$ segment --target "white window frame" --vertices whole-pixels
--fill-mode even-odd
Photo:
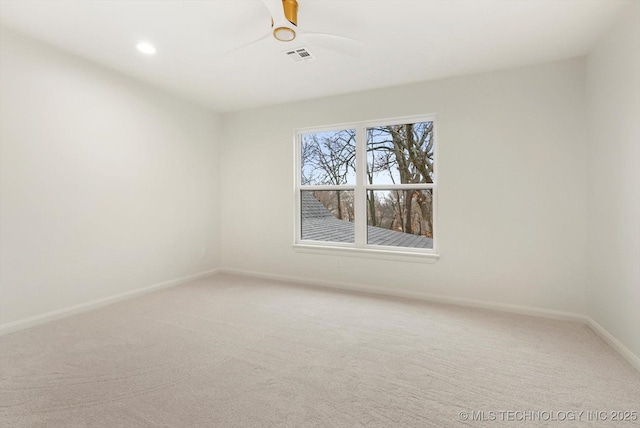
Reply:
[[[433,262],[439,258],[438,247],[438,179],[437,174],[439,169],[438,154],[437,114],[428,114],[375,120],[306,128],[298,128],[294,130],[294,201],[294,251],[321,254],[365,257],[420,262]],[[371,185],[367,183],[366,174],[367,162],[366,129],[379,126],[398,125],[433,121],[433,138],[434,164],[433,183],[382,185]],[[367,244],[367,220],[366,191],[371,190],[401,190],[403,189],[432,189],[433,205],[433,248],[429,249],[406,247],[401,247]],[[334,185],[301,185],[301,159],[302,135],[307,134],[345,130],[356,129],[356,184]],[[301,239],[301,191],[307,190],[347,190],[354,191],[355,243],[345,243],[309,240]]]

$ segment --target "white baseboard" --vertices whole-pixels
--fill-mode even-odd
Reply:
[[[636,355],[617,339],[612,335],[598,323],[594,320],[590,318],[587,318],[586,324],[599,336],[617,352],[633,367],[640,372],[640,358]]]
[[[485,309],[503,312],[575,322],[585,324],[604,340],[634,368],[640,372],[640,359],[624,345],[606,330],[591,318],[582,314],[509,304],[451,297],[419,292],[410,292],[388,288],[364,286],[357,284],[327,281],[264,273],[231,268],[221,268],[218,273],[225,273],[248,276],[257,278],[277,280],[292,283],[360,292],[396,297],[415,299],[432,302],[451,304],[468,307]]]
[[[581,314],[524,306],[477,300],[451,297],[427,293],[404,291],[390,288],[374,287],[351,283],[320,280],[273,274],[230,268],[219,268],[171,280],[101,299],[31,317],[26,319],[0,325],[0,336],[41,324],[73,315],[120,301],[132,298],[165,288],[179,285],[217,274],[225,273],[313,286],[395,297],[405,298],[456,305],[545,318],[583,323],[588,326],[626,360],[633,367],[640,372],[640,358],[636,355],[592,318]]]
[[[162,289],[182,284],[219,273],[219,269],[211,270],[167,281],[116,295],[61,309],[38,315],[21,320],[4,324],[0,324],[0,336],[48,322],[63,318],[120,301],[133,298],[138,296]]]
[[[420,292],[405,291],[392,288],[376,287],[350,283],[329,281],[272,274],[229,268],[221,268],[218,272],[275,280],[292,283],[344,290],[368,293],[387,296],[414,299],[483,309],[562,320],[586,323],[586,317],[581,314],[517,305],[469,299],[459,298]]]

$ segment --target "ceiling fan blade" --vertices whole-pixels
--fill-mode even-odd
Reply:
[[[250,42],[231,49],[223,53],[222,56],[225,57],[230,56],[239,51],[252,45],[257,44],[267,39],[270,39],[272,36],[271,32],[269,32],[264,35]]]
[[[284,13],[282,0],[262,0],[263,3],[268,10],[271,16],[274,23],[280,22],[284,19]]]
[[[331,34],[307,32],[301,32],[308,41],[318,46],[346,56],[354,57],[358,57],[362,54],[363,44],[361,41],[347,37]]]

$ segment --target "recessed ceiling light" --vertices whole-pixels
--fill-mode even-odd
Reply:
[[[148,55],[152,55],[156,54],[156,48],[151,44],[147,42],[139,42],[136,46],[137,50],[144,54]]]

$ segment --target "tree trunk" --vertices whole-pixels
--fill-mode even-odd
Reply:
[[[433,237],[433,218],[432,195],[430,191],[427,196],[421,191],[418,197],[418,203],[421,211],[422,217],[426,225],[427,232],[427,236]]]
[[[404,232],[404,208],[401,202],[400,191],[395,191],[396,201],[396,206],[393,208],[397,211],[398,215],[397,218],[397,222],[402,232],[403,230]]]
[[[375,206],[374,191],[372,190],[369,191],[368,204],[370,220],[370,225],[373,226],[377,226],[377,221],[375,209]]]
[[[404,193],[405,201],[404,199],[405,210],[404,233],[413,233],[412,222],[412,191],[407,189]]]

